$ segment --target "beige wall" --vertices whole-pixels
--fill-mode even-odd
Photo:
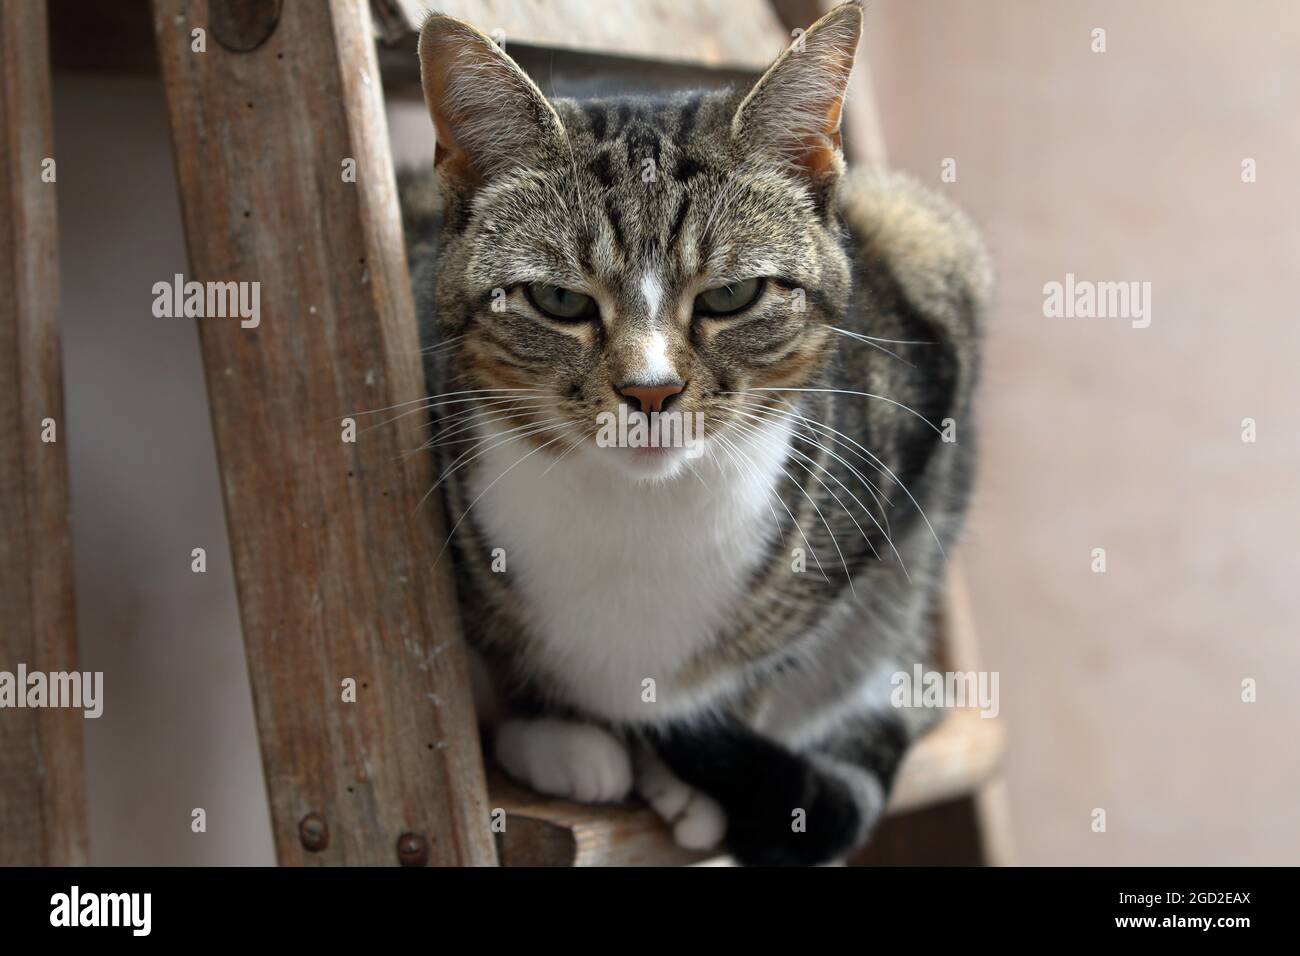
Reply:
[[[195,322],[154,318],[152,284],[187,270],[161,87],[157,80],[57,74],[54,87],[66,399],[77,609],[83,668],[105,672],[104,716],[85,722],[91,858],[95,864],[274,863],[269,824],[239,627]],[[192,573],[190,551],[199,546],[207,550],[208,572]],[[206,810],[207,833],[191,832],[191,811]]]
[[[875,0],[868,11],[868,42],[893,162],[956,196],[986,227],[1001,276],[982,398],[984,466],[966,549],[987,665],[1001,671],[1002,710],[1012,727],[1010,791],[1019,856],[1026,863],[1294,863],[1300,855],[1300,764],[1295,749],[1300,681],[1296,571],[1300,324],[1294,286],[1300,242],[1299,8],[1284,2],[1071,3],[1012,0]],[[86,724],[93,859],[99,863],[273,862],[194,326],[150,316],[151,283],[186,269],[160,90],[155,81],[60,75],[56,81],[60,219],[78,611],[85,666],[108,672],[106,716]],[[1141,331],[1120,320],[1045,320],[1041,287],[1069,272],[1095,280],[1150,280],[1154,321]],[[429,147],[420,107],[401,105],[393,123],[399,154],[414,158]],[[1093,547],[1107,548],[1109,572],[1095,576],[1088,568]],[[208,547],[209,573],[190,573],[189,551]],[[1108,53],[1089,52],[1091,28],[1108,29]],[[1240,183],[1240,160],[1257,158],[1259,183]],[[958,182],[937,183],[942,158],[957,159]],[[208,810],[208,834],[190,833],[191,808]],[[1259,703],[1240,703],[1240,681],[1259,681]],[[1258,419],[1259,442],[1241,443],[1240,420]],[[1092,808],[1108,810],[1108,832],[1089,831]]]
[[[1300,536],[1300,308],[1297,290],[1300,234],[1300,7],[1290,2],[1089,2],[878,0],[868,8],[868,41],[892,163],[947,191],[975,215],[987,232],[1001,274],[981,401],[983,465],[966,551],[987,664],[1000,671],[1003,712],[1011,726],[1010,792],[1015,834],[1023,863],[1296,863],[1300,858],[1300,653],[1296,547]],[[1152,282],[1152,325],[1136,330],[1123,320],[1043,318],[1043,285],[1071,273],[1092,279]],[[940,163],[957,159],[957,183],[939,183]],[[1258,443],[1241,442],[1241,420],[1258,420]],[[1258,681],[1258,703],[1241,703],[1242,679]],[[1089,570],[1094,547],[1107,549],[1107,574]],[[1091,810],[1107,810],[1107,833],[1090,832]],[[1258,182],[1241,182],[1242,158],[1257,160]],[[1090,52],[1094,27],[1106,29],[1107,53]]]

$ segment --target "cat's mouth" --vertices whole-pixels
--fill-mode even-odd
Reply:
[[[629,411],[624,407],[615,412],[605,412],[598,416],[597,429],[590,442],[592,452],[602,463],[638,480],[670,478],[686,468],[690,461],[704,454],[703,422],[699,414],[688,412],[649,412]]]
[[[597,449],[602,453],[615,459],[617,466],[631,477],[640,480],[660,480],[674,477],[678,472],[684,471],[690,450],[683,447],[669,447],[647,446]]]
[[[681,458],[687,457],[689,450],[683,447],[669,447],[647,446],[648,447],[629,448],[624,450],[634,463],[650,468],[660,467],[668,463],[674,462]]]

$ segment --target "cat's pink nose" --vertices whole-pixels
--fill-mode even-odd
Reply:
[[[647,413],[664,411],[672,398],[683,391],[685,387],[685,383],[670,383],[646,386],[629,383],[625,385],[615,386],[615,390],[623,397],[634,400],[639,405],[640,411]]]

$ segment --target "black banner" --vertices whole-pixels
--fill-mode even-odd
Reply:
[[[608,934],[594,935],[596,926],[613,918],[631,938],[651,939],[660,933],[736,936],[763,935],[779,923],[786,930],[850,932],[868,947],[882,936],[923,942],[1016,939],[1123,937],[1184,943],[1197,938],[1228,946],[1259,929],[1279,931],[1294,893],[1295,872],[1285,869],[862,869],[770,870],[700,867],[677,869],[620,869],[559,872],[517,869],[0,869],[0,921],[6,942],[76,935],[78,942],[156,940],[213,943],[248,941],[337,942],[419,938],[430,944],[474,945],[462,933],[484,934],[484,942],[521,932],[530,942],[601,941],[600,950],[616,944]]]

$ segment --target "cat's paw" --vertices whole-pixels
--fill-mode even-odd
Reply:
[[[721,805],[709,796],[683,782],[645,746],[637,750],[635,787],[637,792],[671,828],[675,842],[686,849],[702,851],[716,848],[722,841],[727,829],[726,815]]]
[[[593,725],[553,719],[508,720],[496,730],[495,758],[507,773],[542,793],[588,803],[614,802],[624,799],[631,790],[633,778],[631,759],[624,744],[606,731]]]
[[[840,766],[831,771],[831,762],[812,759],[801,774],[792,774],[780,784],[758,790],[740,807],[734,808],[727,836],[727,848],[743,865],[788,866],[824,865],[844,859],[862,844],[884,806],[885,792],[878,779],[868,771]]]

